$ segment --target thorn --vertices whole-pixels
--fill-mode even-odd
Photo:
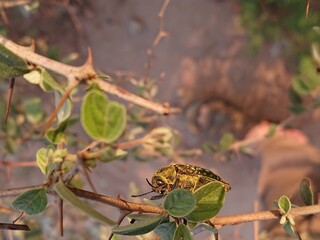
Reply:
[[[31,45],[28,47],[30,51],[35,52],[35,42],[33,38],[31,41]]]
[[[88,49],[88,54],[87,59],[85,65],[90,66],[92,69],[93,65],[92,51],[90,47]]]

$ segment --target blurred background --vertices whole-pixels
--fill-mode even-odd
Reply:
[[[171,0],[159,19],[158,15],[164,2],[160,0],[68,0],[25,1],[29,3],[0,0],[0,11],[1,15],[0,30],[7,38],[23,45],[29,44],[34,39],[37,53],[73,65],[80,65],[86,61],[88,47],[92,49],[95,70],[113,77],[113,83],[135,93],[159,102],[167,102],[182,109],[182,113],[170,116],[143,114],[129,104],[124,103],[143,119],[149,117],[154,119],[141,126],[147,131],[158,126],[171,127],[180,138],[178,151],[190,150],[187,158],[173,157],[145,158],[134,152],[124,160],[101,164],[91,172],[92,179],[99,193],[115,197],[119,195],[131,201],[141,201],[129,197],[134,192],[144,192],[150,190],[144,178],[151,178],[156,170],[173,162],[189,163],[210,169],[228,181],[232,186],[220,215],[232,215],[254,211],[254,202],[258,200],[260,208],[264,210],[272,208],[272,200],[277,200],[283,193],[293,197],[298,190],[300,180],[305,176],[316,179],[319,166],[319,134],[318,86],[320,79],[315,47],[319,39],[318,26],[320,18],[318,1],[234,0]],[[5,162],[32,161],[39,147],[45,143],[35,136],[25,142],[24,135],[30,136],[39,129],[29,129],[22,124],[16,126],[14,135],[10,138],[4,128],[0,130],[0,157]],[[40,88],[31,85],[20,78],[16,80],[10,121],[17,123],[23,115],[24,103],[36,97],[40,98],[43,111],[47,116],[54,108],[54,97],[42,92]],[[65,218],[66,239],[106,239],[107,229],[71,209],[66,209]],[[2,164],[0,178],[3,188],[17,187],[42,183],[43,177],[36,167],[13,168]],[[56,208],[46,209],[46,217],[40,215],[28,220],[39,230],[16,239],[57,239],[57,223]],[[286,129],[269,139],[258,141],[251,145],[250,154],[228,152],[228,143],[266,135],[272,125],[284,123]],[[254,228],[252,222],[223,228],[220,234],[222,240],[235,239],[254,239]],[[9,82],[1,80],[0,85],[0,96],[1,122],[3,122]],[[75,125],[72,139],[80,145],[90,140],[79,126]],[[106,214],[116,216],[117,210],[104,206],[97,206]],[[159,32],[167,33],[159,42],[155,41]],[[279,178],[273,182],[273,175],[279,168]],[[211,239],[204,232],[198,239]],[[79,115],[79,106],[75,105],[74,113]],[[11,200],[1,200],[1,205],[6,205]],[[1,239],[10,239],[4,232]],[[263,232],[260,239],[276,239],[264,237]],[[154,239],[153,235],[142,239]],[[306,239],[313,239],[310,233]],[[261,223],[260,230],[265,228]]]

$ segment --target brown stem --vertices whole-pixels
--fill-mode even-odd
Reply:
[[[69,96],[73,89],[77,86],[78,86],[79,82],[78,81],[74,81],[73,84],[70,84],[64,93],[55,109],[51,114],[47,122],[44,127],[42,134],[43,136],[48,129],[49,129],[58,113],[61,108]]]
[[[21,5],[25,5],[31,2],[31,0],[18,0],[14,1],[10,0],[12,1],[0,1],[0,8],[8,8],[15,7]]]
[[[68,187],[73,193],[79,197],[99,202],[107,204],[111,206],[116,207],[120,209],[129,211],[134,212],[155,213],[159,214],[163,214],[164,210],[158,207],[156,207],[144,204],[140,204],[131,202],[128,202],[124,200],[119,197],[115,199],[107,196],[95,193],[80,189],[69,186]]]
[[[9,50],[21,58],[33,64],[41,66],[54,72],[64,76],[68,78],[69,84],[67,85],[71,86],[74,81],[78,81],[85,80],[86,83],[89,84],[93,82],[97,83],[102,90],[106,92],[117,96],[125,100],[149,109],[163,115],[167,115],[180,112],[180,109],[176,108],[171,108],[169,104],[167,103],[160,104],[141,97],[133,94],[125,90],[114,85],[108,83],[102,80],[97,77],[98,75],[93,68],[92,63],[92,58],[90,49],[88,52],[88,57],[87,61],[84,65],[77,67],[72,66],[65,64],[59,62],[45,57],[35,53],[30,47],[25,47],[18,45],[6,38],[0,35],[0,43]]]
[[[159,207],[152,206],[145,204],[140,204],[129,202],[119,198],[115,199],[110,197],[83,190],[68,186],[73,193],[79,197],[103,203],[107,204],[111,206],[116,207],[120,209],[134,212],[149,213],[163,214],[166,212]],[[270,211],[262,211],[236,215],[226,216],[217,216],[209,220],[211,224],[215,226],[232,225],[246,222],[261,221],[276,219],[278,219],[282,216],[278,210],[272,210]],[[320,213],[320,205],[313,205],[309,206],[293,208],[290,213],[291,213],[292,217],[298,216],[309,215]]]
[[[7,197],[14,197],[21,194],[22,193],[28,190],[36,189],[41,188],[44,186],[43,184],[41,185],[37,185],[25,187],[16,188],[10,189],[6,189],[0,190],[0,198]]]
[[[24,224],[20,224],[4,223],[0,223],[0,229],[11,230],[15,230],[30,231],[30,229],[28,225]]]
[[[60,197],[58,200],[59,207],[58,205],[59,210],[58,208],[59,213],[58,216],[59,220],[59,224],[60,236],[63,237],[64,235],[63,220],[63,201]]]
[[[5,124],[6,126],[9,114],[11,104],[13,93],[14,86],[15,82],[15,78],[11,78],[10,81],[8,96],[6,111],[5,120]]]
[[[11,168],[24,167],[37,167],[37,163],[34,161],[18,162],[1,161],[0,162],[0,166]]]
[[[264,211],[249,213],[236,215],[228,216],[219,216],[215,217],[210,220],[210,223],[214,225],[230,225],[242,223],[246,222],[261,221],[276,219],[280,218],[281,216],[280,212],[277,210],[272,210],[270,211]],[[290,213],[293,217],[297,216],[310,215],[320,213],[320,205],[311,205],[313,206],[309,206],[293,208]]]
[[[84,150],[79,151],[77,155],[81,158],[84,159],[96,159],[100,158],[104,155],[105,151],[105,148],[100,149],[96,151],[90,152],[87,151],[91,149],[91,147],[89,148],[86,147]],[[117,144],[113,145],[114,148],[123,149],[127,149],[140,145],[144,143],[144,138],[139,138],[133,140]],[[95,146],[99,143],[97,142],[93,142],[92,145],[89,146]]]

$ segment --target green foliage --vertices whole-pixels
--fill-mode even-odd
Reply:
[[[154,231],[156,234],[160,236],[161,240],[172,240],[177,227],[175,222],[166,222],[168,223],[163,223],[158,226],[157,227]]]
[[[295,232],[293,227],[295,224],[295,223],[290,213],[290,212],[292,208],[292,204],[288,197],[286,196],[281,196],[278,201],[277,204],[281,214],[282,214],[280,221],[280,224],[283,225],[283,229],[292,237],[294,238],[298,238],[297,234]]]
[[[81,200],[70,190],[68,188],[61,180],[54,185],[54,188],[57,193],[62,199],[76,207],[80,210],[87,214],[87,215],[104,223],[108,225],[112,226],[116,225],[116,223],[110,219],[106,217],[94,209],[87,203]]]
[[[305,178],[301,180],[300,185],[300,194],[303,201],[305,205],[310,206],[310,205],[314,205],[314,196],[312,188],[311,181],[309,178]]]
[[[189,229],[184,224],[180,224],[176,230],[174,236],[173,240],[192,240],[192,237]]]
[[[62,107],[59,110],[57,114],[58,125],[59,124],[60,124],[68,120],[68,119],[71,115],[72,109],[72,104],[70,100],[68,99],[63,103]],[[61,99],[63,93],[58,91],[54,91],[55,101],[55,103],[56,107],[57,107]]]
[[[250,40],[249,48],[254,51],[260,48],[265,41],[277,41],[286,56],[295,59],[299,59],[298,66],[292,81],[292,85],[289,92],[289,96],[291,101],[289,108],[293,113],[298,114],[302,113],[309,108],[315,107],[319,107],[319,102],[316,98],[312,106],[305,104],[303,97],[314,97],[316,92],[317,96],[320,82],[320,77],[317,71],[317,66],[314,60],[319,64],[319,56],[317,44],[314,44],[319,41],[320,32],[317,26],[320,20],[320,15],[316,13],[319,11],[319,6],[312,4],[308,15],[306,18],[306,2],[297,0],[289,0],[283,1],[271,0],[255,1],[245,0],[241,2],[241,20],[243,25],[247,30]],[[313,60],[310,56],[310,46],[312,46],[312,50]]]
[[[40,98],[31,98],[33,99],[28,99],[24,102],[25,110],[26,117],[28,121],[32,124],[39,124],[42,119],[43,121],[44,115]]]
[[[23,193],[16,198],[12,204],[12,205],[14,209],[22,211],[29,215],[32,215],[41,213],[46,208],[47,204],[47,199],[46,192],[45,188],[41,188],[37,189],[33,189]]]
[[[29,72],[28,66],[24,60],[17,56],[0,44],[0,78],[10,78],[17,77],[21,76],[26,73]]]
[[[169,193],[166,198],[164,204],[164,209],[168,211],[169,214],[175,217],[183,217],[187,215],[193,211],[196,205],[196,199],[191,192],[185,189],[176,189],[169,192]]]
[[[234,137],[233,134],[229,133],[224,133],[220,140],[219,145],[219,150],[221,151],[225,151],[229,150],[230,146],[234,141]]]
[[[243,0],[241,3],[241,22],[248,32],[250,39],[250,43],[249,47],[252,51],[256,51],[267,40],[274,41],[282,38],[282,42],[287,43],[287,46],[294,46],[289,50],[293,53],[303,54],[309,51],[309,47],[312,42],[317,39],[315,32],[311,29],[318,24],[320,20],[319,14],[317,14],[318,6],[312,5],[307,20],[305,15],[306,3],[305,1],[295,0],[286,0],[282,1],[272,0],[255,1],[247,0]]]
[[[100,161],[105,162],[109,162],[115,160],[124,158],[127,154],[127,152],[121,149],[115,148],[111,146],[106,146],[108,147],[104,148],[103,154],[99,159]]]
[[[63,160],[67,155],[68,154],[67,149],[56,149],[52,146],[50,145],[45,148],[43,148],[39,149],[36,155],[36,161],[39,167],[43,174],[48,175],[52,170],[57,163],[61,163]],[[61,168],[66,171],[70,168],[70,161],[64,161]]]
[[[218,144],[215,144],[211,142],[206,142],[203,144],[203,148],[205,152],[219,153],[228,153],[232,144],[234,143],[235,139],[234,135],[232,133],[226,132],[221,137]],[[228,156],[227,154],[226,155],[225,157],[229,157]]]
[[[123,235],[129,235],[129,236],[145,234],[153,230],[165,219],[163,216],[159,215],[150,215],[149,217],[143,220],[139,221],[137,221],[134,223],[126,226],[116,227],[112,229],[113,233]]]
[[[43,91],[48,92],[52,90],[56,90],[62,93],[63,92],[63,88],[62,87],[51,75],[47,70],[42,67],[38,66],[36,68],[29,72],[23,75],[24,79],[28,81],[28,82],[32,84],[39,85],[39,86]]]
[[[280,210],[281,213],[286,215],[287,213],[288,215],[291,210],[291,203],[288,197],[286,196],[281,196],[278,201],[278,206]]]
[[[213,217],[218,214],[224,203],[225,199],[225,194],[226,192],[224,186],[219,182],[214,181],[203,186],[194,192],[194,197],[195,197],[197,201],[196,208],[188,215],[185,218],[190,221],[195,222],[204,221],[209,219]]]
[[[82,125],[85,130],[90,137],[96,140],[100,140],[109,143],[115,141],[123,132],[126,126],[126,111],[125,107],[121,104],[116,102],[110,101],[106,95],[102,91],[95,89],[93,89],[88,91],[88,92],[83,99],[81,113],[81,119]]]

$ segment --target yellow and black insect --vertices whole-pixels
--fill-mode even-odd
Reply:
[[[151,197],[151,200],[158,199],[168,194],[171,190],[175,189],[180,188],[186,189],[193,192],[202,186],[206,184],[214,181],[218,181],[222,184],[226,191],[229,191],[231,188],[229,183],[220,177],[209,170],[192,165],[186,164],[172,164],[156,171],[152,178],[151,183],[146,179],[148,183],[152,188],[150,192],[138,195],[133,195],[133,197],[143,196],[147,194],[153,192],[159,193],[160,195]]]

